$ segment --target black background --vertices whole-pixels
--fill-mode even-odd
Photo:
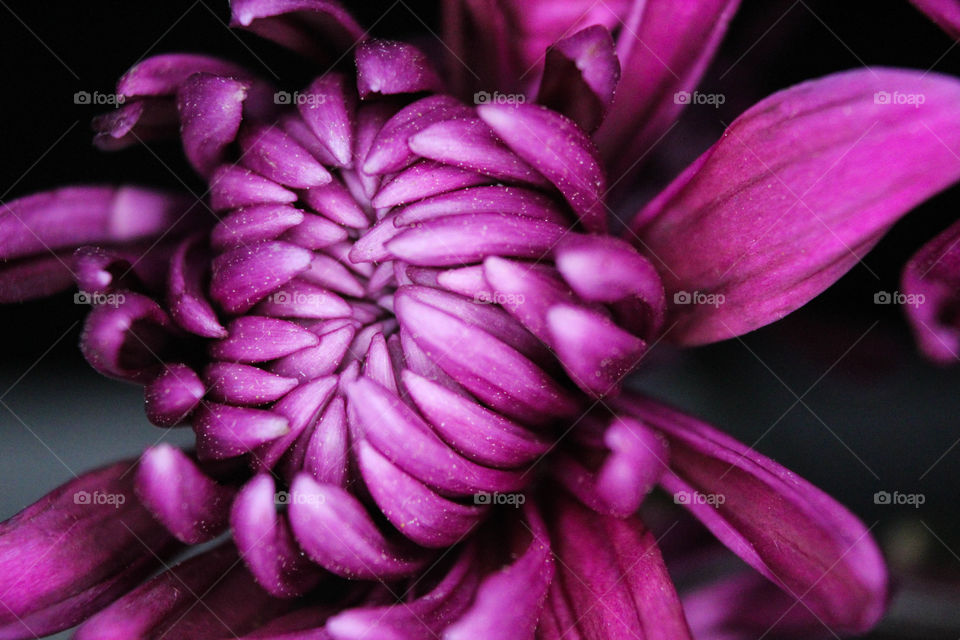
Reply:
[[[950,450],[959,438],[958,368],[939,369],[918,358],[900,309],[872,304],[875,291],[896,291],[900,268],[913,251],[960,215],[960,188],[954,187],[915,210],[858,267],[808,306],[784,320],[737,340],[681,353],[661,345],[636,380],[638,385],[708,419],[824,488],[874,526],[908,595],[899,599],[889,622],[875,637],[957,638],[960,603],[960,520],[956,517],[960,445]],[[92,148],[89,120],[104,108],[73,103],[76,91],[110,93],[119,75],[147,55],[176,51],[210,52],[239,60],[283,86],[297,87],[318,70],[269,43],[225,27],[230,15],[225,2],[36,2],[0,2],[0,59],[2,66],[0,201],[68,183],[129,182],[178,188],[201,188],[172,144],[106,155]],[[122,455],[132,455],[161,437],[187,443],[189,433],[165,434],[145,423],[137,389],[102,379],[86,367],[76,347],[84,308],[63,297],[0,309],[0,391],[0,464],[4,519],[78,471]],[[719,110],[691,109],[665,144],[668,152],[651,170],[650,180],[661,180],[703,151],[741,111],[767,94],[807,79],[866,64],[915,68],[960,76],[960,47],[905,1],[790,1],[746,0],[700,90],[725,94],[726,102]],[[400,37],[440,30],[435,3],[349,2],[363,25],[376,23],[375,35]],[[874,505],[874,491],[923,492],[927,502],[919,509]]]

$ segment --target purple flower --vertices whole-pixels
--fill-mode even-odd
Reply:
[[[353,60],[296,91],[282,90],[232,63],[198,55],[162,55],[142,61],[119,81],[122,107],[96,120],[96,143],[107,150],[179,134],[186,157],[210,187],[203,202],[138,187],[68,187],[10,202],[0,218],[0,300],[11,302],[55,293],[74,284],[93,305],[80,348],[102,374],[144,385],[147,417],[161,428],[189,424],[197,435],[195,452],[157,445],[135,462],[96,470],[57,490],[0,527],[0,638],[32,637],[82,623],[77,638],[544,638],[690,638],[690,629],[738,632],[779,623],[807,636],[865,632],[883,615],[888,590],[885,565],[868,530],[841,505],[771,460],[691,417],[622,387],[625,378],[659,339],[690,345],[731,338],[779,319],[830,286],[910,208],[960,178],[960,82],[933,74],[872,68],[827,76],[777,93],[742,114],[715,145],[638,212],[608,194],[617,186],[642,184],[641,158],[674,122],[733,16],[737,2],[447,2],[446,40],[455,58],[446,76],[412,44],[371,39],[340,5],[328,0],[238,0],[232,4],[234,23],[319,61]],[[758,573],[687,597],[686,614],[652,534],[636,513],[653,487],[660,486]],[[230,539],[142,583],[156,565],[230,530]],[[731,598],[764,605],[745,619],[727,605]],[[922,101],[883,100],[884,95],[924,96]]]

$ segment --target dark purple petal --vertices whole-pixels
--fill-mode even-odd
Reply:
[[[230,458],[248,453],[258,446],[287,434],[290,428],[287,419],[269,411],[204,402],[195,413],[192,420],[196,436],[198,458],[205,460]]]
[[[69,255],[55,255],[29,257],[0,264],[0,304],[19,302],[52,295],[69,288],[74,282],[74,272],[71,271]]]
[[[721,139],[637,216],[633,224],[643,240],[641,246],[661,272],[677,324],[670,337],[684,344],[700,344],[737,336],[785,316],[821,292],[859,261],[893,223],[913,207],[960,178],[960,161],[952,150],[960,145],[960,84],[953,78],[907,71],[869,69],[836,74],[782,91],[758,103],[735,121]]]
[[[220,360],[247,363],[264,362],[282,357],[319,343],[319,339],[316,335],[296,324],[275,318],[255,316],[246,316],[235,319],[228,327],[228,338],[210,344],[209,351],[211,356]]]
[[[335,574],[355,579],[395,579],[415,572],[425,564],[426,558],[422,552],[388,539],[378,530],[367,512],[354,496],[339,487],[319,484],[306,474],[300,474],[292,483],[289,516],[294,534],[303,549],[314,561]]]
[[[586,134],[567,118],[545,107],[531,104],[505,105],[484,104],[477,108],[479,115],[516,154],[535,168],[561,191],[587,230],[601,232],[606,229],[607,210],[604,199],[606,189],[604,174],[598,160],[596,148]]]
[[[153,424],[163,427],[172,427],[184,421],[200,402],[206,391],[203,383],[195,372],[187,365],[177,363],[167,365],[162,373],[144,387],[145,409],[148,418]]]
[[[5,260],[89,244],[106,243],[123,243],[145,238],[170,230],[192,208],[193,200],[180,195],[135,187],[66,187],[13,200],[0,206],[0,259]]]
[[[640,637],[651,640],[679,640],[691,638],[681,605],[654,538],[638,518],[623,519],[595,514],[569,498],[561,496],[555,501],[550,526],[554,549],[558,557],[557,572],[540,623],[538,639],[557,640],[563,637],[588,638],[592,640],[616,640],[621,638]]]
[[[902,277],[903,292],[906,296],[904,308],[916,339],[923,353],[932,360],[943,365],[955,363],[960,357],[960,223],[955,223],[920,249],[906,264]]]
[[[633,8],[619,32],[617,50],[622,72],[614,100],[601,127],[595,137],[611,176],[615,178],[632,174],[639,166],[638,160],[673,125],[686,102],[680,98],[680,92],[692,92],[698,84],[739,4],[739,0],[704,0],[693,5],[683,0],[651,0],[647,2],[632,2]]]
[[[284,242],[266,242],[254,246],[238,248],[217,256],[213,261],[210,288],[211,296],[222,308],[231,313],[242,313],[253,307],[257,302],[284,285],[310,266],[311,254],[308,250]]]
[[[163,367],[163,356],[170,341],[170,319],[156,302],[144,296],[130,292],[119,292],[112,302],[109,297],[106,304],[97,305],[86,318],[80,345],[84,356],[94,369],[106,376],[145,383],[155,377]]]
[[[955,39],[960,39],[960,5],[954,0],[910,0],[913,4]]]
[[[741,558],[808,608],[831,628],[839,632],[861,633],[871,628],[885,611],[887,596],[887,575],[882,556],[870,533],[858,519],[823,492],[762,455],[697,420],[641,397],[622,401],[622,410],[665,434],[669,442],[671,471],[661,476],[660,484]]]
[[[247,97],[248,84],[233,78],[197,73],[180,84],[177,94],[177,107],[180,119],[180,135],[186,157],[201,176],[209,176],[226,159],[228,147],[236,138],[242,118],[243,104]]]
[[[169,640],[190,640],[202,638],[236,637],[258,627],[272,618],[289,610],[290,605],[285,601],[272,598],[259,586],[244,567],[233,545],[225,544],[187,560],[148,581],[90,619],[77,631],[76,640],[129,640],[133,638],[163,638]]]
[[[133,490],[133,461],[125,461],[84,474],[62,486],[0,525],[0,588],[4,605],[0,611],[0,636],[7,638],[34,638],[71,627],[111,602],[152,572],[162,559],[177,549],[174,540],[151,516],[135,497]]]
[[[567,116],[585,131],[592,132],[599,127],[612,101],[620,76],[620,65],[610,33],[607,29],[599,25],[594,25],[559,41],[547,51],[543,75],[537,97],[537,102]]]
[[[389,95],[430,91],[442,92],[443,84],[426,55],[415,46],[404,42],[380,40],[367,40],[356,46],[355,57],[357,69],[357,87],[359,95],[363,100],[373,93]]]
[[[166,444],[162,444],[144,451],[136,472],[135,485],[137,495],[154,517],[179,540],[188,544],[197,544],[214,538],[226,528],[230,506],[234,493],[233,489],[219,485],[200,470],[193,461],[178,449]]]
[[[476,638],[503,638],[532,639],[555,571],[550,536],[536,508],[527,505],[523,511],[526,522],[516,528],[515,535],[530,539],[525,549],[517,551],[513,562],[495,573],[484,577],[468,610],[444,632],[443,640],[472,640]]]
[[[366,34],[362,28],[342,6],[339,2],[331,0],[231,0],[231,26],[242,27],[321,63],[328,63],[355,43],[365,38]]]
[[[231,511],[230,520],[235,542],[243,560],[260,585],[272,595],[278,597],[290,597],[300,595],[315,586],[323,573],[305,557],[297,545],[286,518],[276,512],[278,505],[290,505],[290,493],[277,492],[273,479],[268,473],[261,473],[247,482],[238,494]]]
[[[296,189],[307,189],[329,183],[332,178],[330,174],[311,153],[278,127],[256,123],[246,123],[241,130],[238,139],[241,150],[240,164],[279,184]]]
[[[209,338],[222,338],[228,335],[207,297],[206,285],[208,281],[210,256],[204,245],[203,235],[194,235],[180,243],[170,260],[167,287],[167,299],[169,311],[172,318],[180,327],[194,334]]]

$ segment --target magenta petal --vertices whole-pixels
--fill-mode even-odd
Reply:
[[[180,243],[170,260],[167,287],[167,301],[172,319],[182,328],[194,334],[208,338],[224,338],[227,334],[207,297],[206,286],[208,281],[210,256],[204,245],[202,235],[197,235],[186,239]]]
[[[423,637],[440,638],[443,630],[452,620],[456,620],[469,605],[474,595],[478,581],[475,549],[469,547],[461,551],[455,563],[435,587],[423,595],[401,605],[369,606],[348,609],[330,618],[326,625],[327,630],[335,640],[406,640]]]
[[[686,103],[677,97],[679,92],[692,92],[698,84],[739,4],[739,0],[704,0],[693,6],[682,0],[653,0],[645,3],[633,3],[635,9],[618,36],[617,53],[621,63],[622,72],[613,103],[602,126],[595,136],[611,175],[619,177],[638,167],[637,159],[650,149],[676,120],[678,114]]]
[[[533,461],[550,449],[550,442],[515,423],[442,386],[408,370],[403,372],[403,385],[435,431],[451,446],[464,456],[478,463],[498,467],[517,467]]]
[[[430,63],[426,55],[415,46],[404,42],[380,40],[367,40],[356,46],[355,57],[357,69],[357,88],[361,99],[366,98],[373,93],[388,95],[443,90],[443,83]]]
[[[350,445],[346,415],[345,402],[341,396],[332,400],[320,419],[305,448],[303,460],[303,469],[319,482],[336,486],[345,486],[348,475]]]
[[[0,525],[0,591],[3,595],[3,606],[0,610],[0,638],[31,638],[49,634],[74,625],[120,596],[151,572],[162,558],[175,551],[175,541],[151,516],[135,497],[133,489],[132,461],[125,461],[87,473],[60,487]]]
[[[603,640],[637,637],[652,640],[688,640],[692,638],[680,603],[653,536],[638,518],[623,519],[595,514],[569,498],[559,497],[550,524],[554,549],[558,557],[557,572],[540,623],[540,638],[555,640],[576,633],[573,637]]]
[[[145,409],[148,418],[153,424],[163,427],[172,427],[182,422],[198,406],[206,391],[204,385],[197,374],[185,364],[171,364],[166,366],[165,371],[144,387]]]
[[[197,453],[199,458],[205,460],[230,458],[248,453],[258,446],[287,434],[289,430],[288,419],[269,411],[204,402],[192,417],[197,439]]]
[[[902,277],[903,293],[907,296],[904,300],[904,308],[916,339],[923,353],[932,360],[943,365],[955,363],[960,357],[960,257],[960,223],[955,223],[920,249],[906,264]]]
[[[641,234],[642,248],[661,271],[677,324],[670,337],[684,344],[700,344],[737,336],[785,316],[821,292],[859,261],[891,225],[914,206],[960,178],[960,162],[952,150],[960,145],[960,82],[932,74],[880,69],[845,72],[798,85],[763,100],[733,122],[721,139],[637,216],[633,226]]]
[[[117,93],[128,98],[147,96],[167,96],[176,94],[179,87],[195,74],[205,74],[242,79],[247,79],[251,76],[242,66],[215,57],[195,54],[181,54],[175,53],[152,56],[138,63],[124,74],[117,84]]]
[[[172,97],[158,97],[127,101],[113,111],[96,116],[90,125],[95,132],[94,144],[97,148],[106,151],[116,151],[137,143],[174,138],[178,130],[179,119],[175,101]]]
[[[253,123],[243,125],[238,138],[241,149],[240,164],[279,184],[296,189],[307,189],[329,183],[332,178],[330,174],[310,152],[299,144],[279,127]]]
[[[232,16],[231,26],[240,26],[301,54],[321,62],[330,62],[356,42],[363,39],[366,35],[363,29],[340,3],[333,0],[232,0],[230,4]]]
[[[397,396],[379,384],[366,378],[360,378],[347,388],[348,408],[356,416],[361,435],[393,463],[415,478],[447,495],[467,496],[482,492],[509,492],[518,490],[526,483],[521,472],[489,468],[471,462],[458,454],[439,438],[421,418]]]
[[[396,175],[382,186],[371,201],[375,208],[386,208],[459,189],[485,184],[493,182],[492,178],[471,171],[437,163],[427,160],[421,160]]]
[[[343,299],[325,288],[319,287],[297,280],[292,280],[269,296],[255,307],[254,312],[267,316],[317,319],[340,318],[349,317],[352,311],[351,306]]]
[[[341,363],[354,339],[355,327],[347,325],[324,331],[314,336],[316,341],[312,347],[304,348],[299,348],[274,362],[270,366],[271,371],[286,376],[295,377],[302,381],[306,381],[333,373]]]
[[[315,211],[344,226],[359,229],[366,229],[369,225],[369,220],[354,198],[343,184],[337,180],[333,180],[328,184],[309,189],[304,196],[306,203]]]
[[[183,543],[195,544],[212,539],[218,535],[226,528],[229,510],[234,491],[218,484],[207,476],[180,450],[166,444],[161,444],[146,451],[141,458],[136,474],[136,494],[155,518]]]
[[[288,204],[297,201],[297,195],[281,186],[275,182],[242,167],[230,165],[217,169],[210,180],[210,205],[215,211],[219,211],[252,205],[277,203]]]
[[[875,624],[886,608],[887,574],[878,546],[862,523],[829,496],[769,459],[699,421],[641,397],[622,401],[623,410],[666,435],[670,446],[670,472],[663,475],[660,483],[720,540],[754,568],[808,607],[831,629],[853,633],[864,632]]]
[[[391,117],[376,134],[362,165],[363,173],[373,175],[396,172],[412,164],[417,156],[408,145],[408,141],[412,136],[436,123],[456,118],[470,118],[473,114],[473,110],[448,95],[432,95],[416,101],[406,106]]]
[[[130,640],[134,638],[164,638],[170,640],[236,637],[260,626],[263,622],[287,611],[290,606],[286,601],[272,598],[259,587],[245,568],[232,545],[225,544],[191,558],[151,579],[90,619],[77,631],[76,640]]]
[[[257,245],[237,248],[218,256],[213,260],[210,290],[212,298],[218,302],[222,308],[231,313],[242,313],[252,308],[254,304],[293,279],[296,275],[309,267],[312,255],[308,250],[282,242],[266,242]]]
[[[443,217],[463,214],[500,213],[528,217],[569,227],[572,222],[562,208],[549,197],[539,192],[520,187],[497,185],[467,188],[427,198],[405,206],[398,211],[395,219],[398,226],[406,226],[414,223]]]
[[[142,239],[167,231],[183,218],[193,204],[192,199],[176,194],[134,187],[67,187],[16,199],[0,206],[0,259],[5,260],[66,248],[99,243],[121,243]]]
[[[315,379],[301,385],[276,402],[270,410],[288,419],[289,433],[259,449],[254,457],[259,469],[270,469],[302,434],[315,426],[320,413],[326,405],[337,385],[336,376]]]
[[[548,254],[566,232],[565,227],[535,219],[496,213],[479,213],[444,217],[418,224],[414,227],[402,230],[396,237],[385,243],[386,248],[393,257],[414,265],[433,266],[464,265],[479,261],[488,256],[503,256],[539,259]]]
[[[180,134],[187,159],[201,175],[208,176],[226,159],[228,146],[235,140],[242,118],[243,103],[247,96],[248,84],[231,78],[199,73],[192,76],[180,85],[177,95],[177,106],[181,123]]]
[[[306,218],[304,212],[294,207],[285,205],[260,205],[239,209],[222,218],[211,233],[211,247],[218,251],[222,251],[277,238],[284,232],[301,224]]]
[[[354,130],[355,124],[356,98],[346,76],[335,73],[326,73],[315,80],[303,93],[299,94],[298,109],[303,119],[316,137],[341,167],[353,167]]]
[[[362,505],[349,493],[339,487],[318,484],[306,474],[300,474],[292,483],[289,516],[294,534],[303,549],[314,561],[335,574],[356,579],[394,579],[413,573],[425,564],[426,558],[421,552],[389,540],[379,531]]]
[[[255,316],[246,316],[235,319],[228,327],[228,337],[211,344],[209,350],[211,356],[221,360],[248,363],[263,362],[280,358],[305,348],[317,345],[320,341],[316,335],[296,324],[275,318]]]
[[[277,505],[289,505],[290,494],[283,492],[277,493],[273,479],[269,474],[263,473],[256,476],[247,482],[239,492],[231,510],[230,520],[234,538],[244,562],[259,584],[272,595],[278,597],[289,597],[299,595],[316,585],[322,572],[304,556],[295,542],[287,519],[277,512]]]
[[[485,506],[464,505],[439,495],[412,476],[404,472],[366,441],[361,441],[356,444],[358,466],[371,495],[384,515],[404,536],[421,546],[441,549],[463,541],[479,523],[486,512]]]
[[[529,537],[529,543],[510,564],[496,572],[483,578],[479,586],[474,600],[467,611],[443,633],[444,640],[472,640],[476,638],[532,638],[555,571],[550,537],[540,516],[534,507],[526,506],[523,511],[526,521],[518,532],[522,536]]]
[[[500,143],[496,136],[486,124],[476,119],[453,119],[432,124],[409,138],[408,143],[411,150],[420,156],[442,163],[474,171],[500,180],[524,183],[545,187],[550,186],[542,175]]]
[[[537,97],[537,102],[567,116],[586,131],[591,132],[599,127],[611,102],[620,77],[620,65],[610,33],[607,29],[599,25],[594,25],[559,41],[546,52],[544,71]],[[620,32],[626,36],[626,28]]]
[[[955,39],[960,39],[960,5],[954,0],[910,0],[913,4]]]
[[[601,232],[606,230],[607,209],[604,200],[606,187],[604,174],[598,160],[596,148],[586,134],[567,118],[543,106],[531,104],[507,105],[484,104],[477,108],[479,115],[516,154],[535,168],[561,191],[587,230]]]
[[[322,249],[345,241],[349,235],[348,230],[341,226],[321,216],[305,214],[303,222],[286,233],[282,238],[283,240],[311,250]]]
[[[236,405],[245,405],[256,406],[277,400],[297,386],[298,382],[295,378],[287,378],[263,370],[254,366],[234,363],[216,362],[207,366],[204,372],[204,380],[207,386],[209,397],[216,401]]]

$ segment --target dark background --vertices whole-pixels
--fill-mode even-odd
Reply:
[[[937,368],[918,358],[900,309],[872,304],[874,292],[898,290],[899,270],[911,253],[960,214],[960,188],[956,187],[914,210],[860,265],[812,303],[782,321],[737,340],[685,352],[659,346],[637,378],[637,385],[694,412],[791,468],[841,500],[875,528],[903,590],[877,638],[956,638],[960,631],[960,519],[956,517],[960,466],[958,368]],[[73,104],[75,91],[110,93],[117,77],[141,58],[161,52],[202,51],[237,59],[283,86],[297,87],[317,71],[271,44],[225,27],[229,17],[226,1],[167,2],[92,1],[59,3],[1,0],[0,5],[0,58],[3,70],[0,201],[68,183],[125,182],[194,189],[200,186],[172,144],[105,155],[92,147],[89,119],[105,108]],[[6,518],[78,472],[116,458],[135,455],[161,438],[187,444],[190,433],[157,430],[143,418],[140,389],[100,378],[85,364],[76,346],[84,310],[65,297],[3,308],[0,313],[0,518]],[[712,143],[735,116],[767,94],[806,79],[867,64],[906,67],[960,76],[960,47],[905,1],[745,1],[700,90],[727,96],[721,109],[691,108],[664,146],[668,152],[650,171],[651,177],[679,169]],[[439,29],[435,3],[349,2],[364,25],[378,21],[374,34],[397,37]],[[874,505],[873,493],[880,490],[922,493],[927,500],[920,509]]]

